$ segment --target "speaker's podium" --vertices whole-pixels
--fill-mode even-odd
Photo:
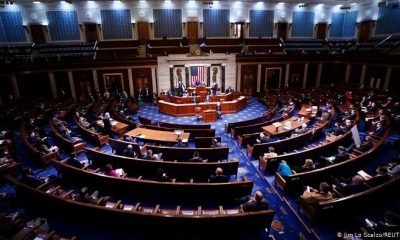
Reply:
[[[217,120],[217,111],[215,110],[206,110],[202,112],[202,117],[204,122],[216,122]]]

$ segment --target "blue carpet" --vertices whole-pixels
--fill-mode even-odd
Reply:
[[[213,123],[208,123],[193,121],[194,117],[174,117],[159,113],[157,106],[146,103],[141,106],[137,114],[132,117],[136,118],[140,116],[152,119],[154,121],[187,124],[211,124],[216,130],[216,135],[222,137],[222,141],[228,145],[229,149],[229,159],[235,158],[239,159],[238,179],[245,177],[249,180],[254,181],[254,185],[253,192],[259,190],[265,195],[271,209],[275,210],[276,214],[271,232],[263,231],[256,239],[335,239],[336,233],[340,226],[333,225],[329,227],[322,227],[314,228],[308,221],[302,213],[297,211],[296,199],[285,196],[279,190],[274,188],[274,176],[266,176],[258,171],[258,161],[252,161],[246,155],[246,150],[241,148],[236,140],[232,139],[229,134],[224,134],[225,124],[254,118],[266,112],[267,108],[262,104],[258,102],[256,98],[251,98],[247,107],[243,110],[234,114],[224,114],[223,118]],[[99,229],[94,226],[87,225],[81,226],[73,222],[68,222],[56,217],[45,215],[49,218],[50,226],[58,232],[67,235],[77,235],[79,239],[87,239],[95,237],[97,239],[153,239],[137,234],[128,234],[112,231],[108,229]],[[51,164],[47,170],[40,169],[37,164],[33,161],[27,152],[20,137],[19,132],[15,132],[15,139],[17,147],[18,158],[23,166],[28,167],[32,167],[37,175],[41,177],[52,175],[57,173]],[[383,150],[376,159],[389,159],[398,153],[390,146],[395,140],[399,139],[399,134],[395,133],[388,138]],[[86,157],[83,153],[78,155],[78,160],[85,160]],[[102,150],[110,151],[109,145],[103,145]],[[62,158],[70,157],[67,153],[61,152]],[[50,134],[50,143],[55,144],[53,137]],[[4,187],[4,191],[12,191],[8,188]],[[37,212],[38,216],[43,215],[43,213]],[[373,164],[367,168],[374,168]],[[90,143],[88,147],[93,147]],[[193,143],[188,146],[193,147]]]

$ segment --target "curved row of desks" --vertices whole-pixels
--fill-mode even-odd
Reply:
[[[220,168],[223,169],[224,174],[228,176],[237,174],[239,163],[237,159],[232,159],[231,161],[221,162],[216,161],[214,162],[183,162],[169,161],[149,160],[137,158],[133,158],[117,155],[109,154],[91,149],[86,149],[86,155],[88,159],[97,166],[104,166],[111,163],[114,168],[123,168],[124,171],[135,175],[152,176],[156,173],[157,169],[161,168],[165,170],[169,177],[181,179],[208,179],[211,175],[215,173],[216,168]]]
[[[231,231],[235,228],[239,228],[242,231],[248,231],[252,232],[256,229],[269,228],[275,213],[273,210],[258,211],[252,212],[244,212],[240,208],[230,209],[224,209],[222,205],[218,208],[210,210],[206,210],[199,207],[186,210],[178,206],[173,209],[164,208],[157,205],[154,207],[142,207],[140,203],[127,203],[120,201],[109,201],[104,205],[100,205],[78,202],[72,199],[73,191],[63,190],[58,185],[59,190],[55,190],[57,185],[51,182],[42,186],[35,188],[23,183],[12,177],[6,176],[7,180],[16,186],[18,196],[30,200],[33,204],[37,204],[64,217],[88,221],[107,226],[109,224],[125,227],[138,231],[143,226],[160,230],[160,228],[167,229],[171,229],[175,231],[194,230],[199,230],[209,232],[213,229],[216,231]]]
[[[129,197],[136,199],[151,200],[157,199],[159,201],[178,203],[231,203],[235,200],[245,196],[250,195],[253,187],[253,182],[245,179],[237,181],[222,183],[194,182],[196,181],[184,182],[162,182],[151,180],[143,179],[143,177],[115,177],[104,175],[104,173],[99,171],[94,171],[87,168],[77,168],[59,161],[53,161],[62,179],[82,187],[86,186],[114,195]]]
[[[275,177],[276,183],[285,193],[291,194],[295,194],[301,192],[304,185],[305,185],[317,182],[328,181],[330,180],[330,176],[343,175],[353,174],[355,169],[359,169],[364,167],[372,161],[373,161],[376,153],[384,143],[385,139],[390,135],[390,129],[387,129],[384,136],[380,138],[374,136],[374,146],[366,152],[360,152],[354,157],[350,157],[348,160],[321,168],[318,168],[311,171],[303,172],[294,174],[285,178],[279,175],[279,173],[275,173]]]
[[[215,162],[224,160],[228,160],[229,149],[228,147],[210,148],[184,148],[164,147],[160,146],[146,145],[146,149],[151,149],[155,153],[162,153],[162,159],[169,161],[186,161],[193,157],[193,153],[197,151],[202,159],[208,159],[209,162]],[[135,150],[139,153],[141,152],[138,144],[133,144],[129,142],[119,140],[109,139],[108,143],[118,154],[122,155],[123,150],[126,149],[129,144],[131,144]]]

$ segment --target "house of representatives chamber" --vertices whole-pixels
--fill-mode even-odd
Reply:
[[[399,96],[400,60],[400,1],[351,0],[267,1],[128,0],[120,1],[22,1],[0,1],[0,239],[330,239],[381,239],[400,236],[400,210],[398,189],[400,181],[400,100]]]

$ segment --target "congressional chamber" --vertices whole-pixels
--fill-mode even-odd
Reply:
[[[0,239],[198,239],[255,239],[383,239],[400,236],[400,161],[400,61],[400,1],[307,0],[301,3],[293,1],[188,1],[127,0],[123,1],[25,1],[0,1]]]

